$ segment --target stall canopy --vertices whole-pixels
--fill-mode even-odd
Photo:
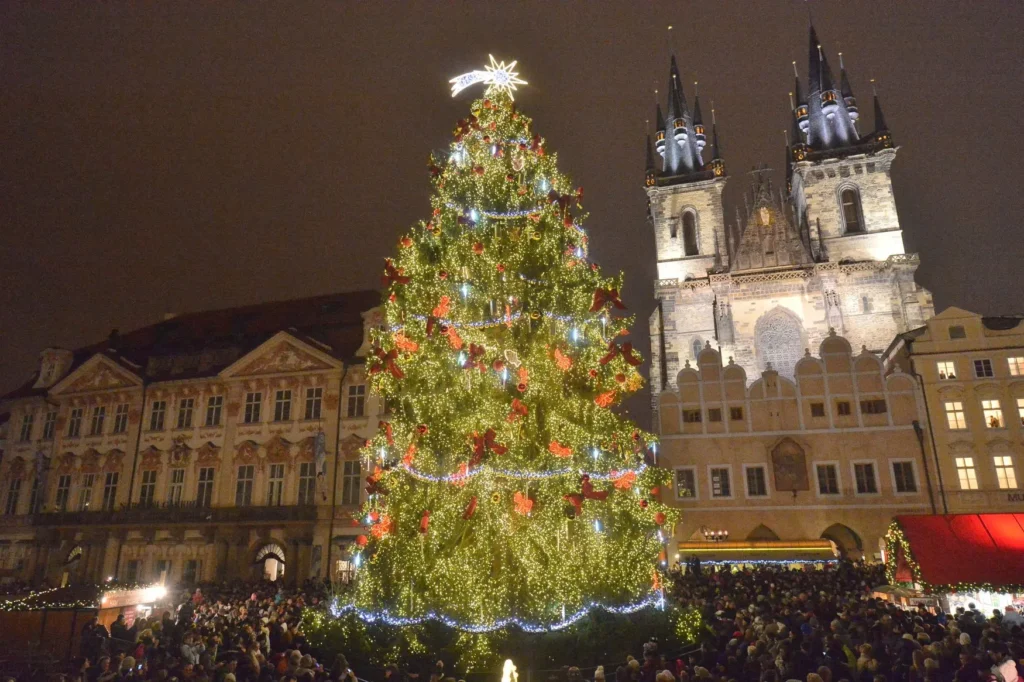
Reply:
[[[917,583],[930,592],[961,592],[982,589],[1001,592],[1024,592],[1024,514],[963,514],[959,515],[908,515],[895,517],[886,534],[886,573],[890,583]]]

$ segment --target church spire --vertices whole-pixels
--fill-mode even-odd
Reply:
[[[710,164],[716,177],[721,177],[726,175],[724,161],[721,156],[721,150],[717,133],[716,110],[712,99],[712,127],[711,160]]]
[[[886,148],[893,147],[892,137],[887,125],[877,92],[872,79],[874,118],[875,122],[874,141]]]
[[[857,145],[858,138],[854,125],[855,116],[851,117],[842,92],[836,87],[824,48],[821,44],[813,24],[809,28],[809,62],[806,127],[801,123],[799,113],[797,119],[801,129],[807,131],[807,146],[814,151],[836,150]],[[845,84],[850,93],[852,103],[852,90],[847,79]]]
[[[703,123],[699,95],[697,91],[698,82],[694,82],[694,88],[695,94],[694,107],[692,119],[695,140],[697,145],[698,151],[702,151],[705,147],[706,143],[705,129]]]
[[[657,169],[650,134],[648,133],[646,137],[646,158],[645,181],[646,186],[650,187],[656,183],[657,175]]]
[[[847,110],[848,115],[851,121],[855,124],[859,117],[859,112],[853,92],[848,77],[843,60],[843,52],[838,52],[841,72],[840,87],[840,91]]]
[[[670,78],[666,117],[662,119],[659,106],[658,131],[656,138],[656,149],[663,157],[663,176],[684,176],[705,170],[700,151],[704,148],[704,132],[703,125],[696,122],[688,110],[676,58],[672,56],[670,64]]]

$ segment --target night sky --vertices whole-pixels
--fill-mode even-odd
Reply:
[[[450,99],[447,79],[484,65],[488,55],[518,60],[527,85],[516,98],[575,182],[585,188],[593,257],[606,268],[627,272],[626,304],[638,315],[635,338],[645,350],[656,258],[642,190],[645,120],[654,118],[654,87],[665,93],[670,48],[676,53],[692,107],[693,80],[699,80],[706,122],[714,99],[729,179],[726,214],[731,219],[755,164],[769,163],[781,183],[793,59],[807,76],[807,3],[803,2],[492,2],[170,3],[3,3],[0,14],[0,390],[9,390],[30,377],[41,349],[53,345],[74,348],[161,319],[165,312],[184,312],[377,286],[381,259],[395,248],[397,236],[428,212],[427,153],[448,145],[453,127],[478,91]],[[861,132],[872,129],[869,78],[876,78],[890,129],[901,149],[892,171],[907,250],[921,253],[918,281],[934,292],[937,310],[952,305],[990,314],[1021,312],[1024,280],[1020,275],[1024,166],[1021,139],[1024,2],[854,1],[810,3],[818,32],[836,73],[841,49],[863,114]]]

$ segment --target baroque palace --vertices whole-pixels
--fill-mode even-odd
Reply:
[[[0,412],[10,412],[0,476],[0,577],[60,582],[63,578],[98,582],[110,576],[133,581],[165,579],[190,582],[258,575],[300,581],[329,573],[342,580],[350,569],[348,548],[361,528],[355,515],[365,482],[357,452],[377,424],[378,400],[368,394],[363,359],[369,348],[367,330],[379,323],[379,292],[364,291],[178,316],[76,351],[53,348],[41,352],[39,370],[29,383],[3,397]]]
[[[657,252],[656,309],[650,319],[652,346],[651,384],[662,453],[659,463],[676,470],[672,501],[685,511],[675,533],[679,556],[719,560],[822,558],[838,553],[879,559],[881,539],[895,514],[1020,510],[1016,468],[1022,459],[1021,418],[1024,413],[1024,385],[1016,379],[1024,368],[1021,318],[988,318],[952,309],[935,318],[931,294],[913,280],[919,257],[905,252],[890,174],[898,150],[876,93],[873,103],[873,129],[867,128],[842,61],[837,79],[812,25],[806,82],[797,76],[793,88],[785,190],[774,190],[766,172],[754,171],[752,186],[734,227],[727,224],[720,199],[728,178],[715,123],[706,131],[698,98],[689,108],[674,57],[671,64],[667,110],[658,109],[654,146],[648,138],[645,184]]]

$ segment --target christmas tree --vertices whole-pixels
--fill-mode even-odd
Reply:
[[[582,190],[573,187],[513,99],[517,74],[492,59],[492,66],[453,80],[456,94],[469,81],[488,83],[484,98],[474,101],[470,116],[458,122],[449,151],[430,160],[432,214],[400,239],[396,256],[384,264],[385,326],[376,333],[368,367],[374,390],[385,399],[386,416],[362,453],[369,467],[365,521],[370,531],[359,538],[358,573],[352,609],[368,620],[407,625],[435,618],[463,630],[480,632],[515,625],[531,632],[563,627],[596,606],[625,612],[661,601],[658,560],[674,519],[670,510],[658,501],[658,488],[667,484],[667,473],[654,467],[655,440],[611,409],[642,385],[641,360],[625,337],[632,319],[620,316],[622,276],[608,277],[588,257],[588,237],[582,226]]]

